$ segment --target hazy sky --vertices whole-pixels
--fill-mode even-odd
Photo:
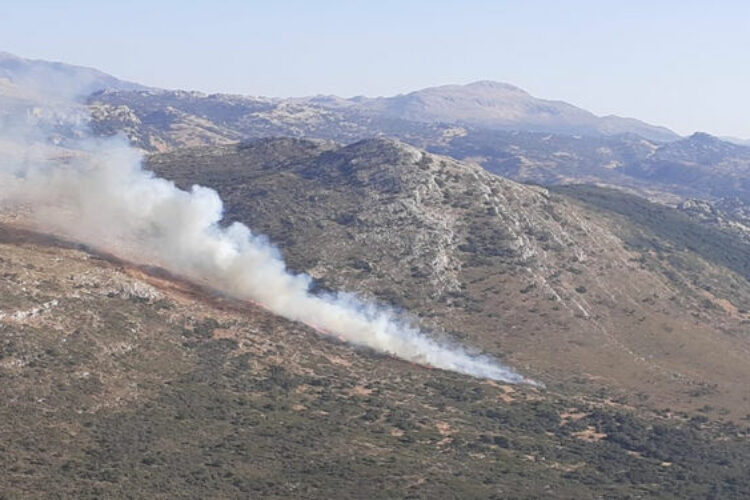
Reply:
[[[540,97],[564,100],[598,113],[631,116],[670,127],[682,134],[702,130],[717,134],[750,138],[750,1],[634,0],[482,1],[478,0],[262,1],[216,0],[210,1],[0,0],[0,48],[18,55],[92,66],[118,76],[153,86],[272,96],[323,94],[354,95],[390,95],[435,85],[489,79],[513,83]]]

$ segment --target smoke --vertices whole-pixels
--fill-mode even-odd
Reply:
[[[290,273],[276,248],[265,237],[255,234],[243,224],[222,225],[223,204],[215,190],[196,185],[188,192],[142,168],[140,154],[120,139],[78,140],[64,148],[50,146],[47,136],[39,137],[39,117],[31,120],[21,154],[5,155],[0,166],[0,205],[29,208],[37,229],[72,239],[137,263],[159,266],[196,282],[206,284],[235,298],[254,301],[281,316],[310,325],[324,333],[336,336],[348,342],[417,363],[478,377],[517,383],[535,383],[487,356],[474,355],[462,348],[438,342],[398,317],[391,309],[366,302],[349,293],[312,293],[310,276]],[[77,129],[81,109],[74,113],[71,130]],[[2,133],[4,137],[19,138],[17,129],[14,134]]]

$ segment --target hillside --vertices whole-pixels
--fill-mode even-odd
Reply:
[[[547,385],[546,389],[505,385],[417,365],[321,336],[315,329],[285,320],[252,303],[231,300],[157,268],[140,267],[75,245],[19,229],[26,222],[23,214],[4,210],[0,217],[0,395],[6,403],[0,410],[1,492],[13,498],[47,494],[51,483],[62,497],[299,497],[538,497],[553,493],[557,498],[746,496],[750,491],[746,473],[750,460],[746,392],[750,293],[743,264],[748,249],[732,233],[701,225],[685,214],[624,195],[608,196],[591,187],[561,194],[496,177],[477,166],[433,155],[396,141],[376,139],[343,146],[327,141],[268,139],[237,145],[184,149],[149,157],[149,167],[185,186],[198,182],[216,187],[227,202],[227,220],[243,220],[278,243],[292,268],[311,272],[318,288],[349,290],[399,306],[427,329],[493,355]]]
[[[715,233],[678,212],[623,194],[623,207],[605,207],[594,198],[556,194],[493,176],[480,168],[423,152],[398,142],[371,139],[345,147],[326,142],[274,139],[233,146],[187,149],[150,157],[149,167],[185,187],[197,182],[217,188],[227,204],[227,220],[240,220],[280,245],[287,262],[295,269],[311,273],[322,287],[353,290],[394,304],[418,315],[423,323],[501,357],[536,379],[565,389],[626,399],[630,404],[655,410],[707,411],[712,418],[744,418],[748,413],[744,381],[748,379],[750,287],[746,266],[750,249],[730,233]],[[648,212],[665,211],[663,224],[652,223]]]
[[[516,386],[506,386],[413,365],[330,341],[305,326],[285,321],[254,306],[221,298],[158,270],[139,268],[50,238],[0,225],[0,397],[0,436],[2,443],[0,489],[9,498],[47,496],[51,484],[60,497],[293,497],[297,498],[496,497],[536,498],[551,494],[558,498],[657,496],[675,498],[715,495],[741,497],[750,493],[746,472],[750,462],[747,429],[673,411],[653,414],[610,399],[588,398]]]
[[[702,224],[710,226],[717,226],[725,230],[733,233],[750,244],[750,204],[743,202],[736,198],[722,198],[712,202],[704,200],[687,200],[679,205],[679,209],[694,219]]]

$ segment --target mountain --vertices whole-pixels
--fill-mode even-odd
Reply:
[[[626,166],[622,169],[628,175],[649,182],[674,185],[676,191],[708,198],[736,197],[750,202],[750,147],[742,146],[726,142],[704,133],[695,133],[690,137],[661,146],[644,161]]]
[[[559,193],[499,178],[476,166],[437,156],[393,140],[373,139],[344,147],[326,140],[266,139],[243,144],[182,149],[149,158],[150,167],[186,187],[197,181],[217,187],[227,201],[227,220],[243,220],[274,239],[294,269],[311,271],[319,288],[339,287],[402,306],[424,326],[496,355],[546,383],[547,389],[504,385],[412,364],[326,338],[310,327],[277,317],[255,304],[232,300],[158,269],[137,266],[74,244],[21,229],[24,213],[0,212],[0,407],[1,466],[0,491],[11,497],[46,496],[53,484],[56,495],[79,498],[176,496],[186,498],[224,497],[515,498],[741,497],[750,495],[746,384],[748,376],[748,249],[730,234],[695,222],[680,212],[627,195],[591,187],[569,187]]]
[[[436,122],[496,129],[559,133],[573,135],[607,136],[628,133],[639,135],[650,140],[665,142],[679,139],[678,135],[666,128],[653,126],[637,120],[613,116],[601,117],[567,103],[536,98],[519,88],[509,84],[490,81],[481,81],[465,85],[449,85],[429,88],[389,98],[338,100],[331,107],[328,100],[308,100],[324,108],[343,106],[347,108],[393,118],[417,122]]]
[[[99,135],[125,134],[135,146],[147,151],[164,151],[182,146],[221,145],[249,139],[277,136],[307,137],[349,143],[375,136],[390,136],[433,152],[480,164],[492,172],[518,180],[548,185],[586,183],[613,187],[675,205],[689,198],[714,199],[736,197],[747,202],[750,198],[750,148],[699,133],[681,139],[669,130],[620,117],[599,117],[564,102],[539,99],[509,84],[486,81],[429,88],[398,96],[376,98],[323,96],[283,99],[147,89],[89,68],[23,59],[4,53],[0,55],[0,94],[5,116],[9,110],[29,109],[40,94],[46,96],[87,95],[93,130]]]
[[[440,137],[444,130],[455,128],[449,125],[439,124],[430,125],[368,114],[338,106],[327,108],[306,100],[264,98],[217,94],[207,95],[196,92],[153,90],[133,92],[104,91],[91,95],[88,100],[94,132],[101,135],[111,135],[122,131],[135,146],[147,151],[164,151],[178,147],[189,146],[225,144],[244,139],[278,136],[306,137],[351,142],[378,135],[405,136],[412,134],[417,138],[428,135]]]
[[[0,468],[0,496],[80,498],[154,497],[369,498],[639,498],[745,498],[750,496],[750,409],[746,382],[750,377],[750,247],[746,232],[746,205],[740,197],[682,202],[675,209],[626,193],[622,189],[680,200],[693,193],[721,194],[724,186],[705,172],[742,179],[745,150],[701,134],[665,144],[631,134],[590,136],[501,130],[450,123],[424,123],[378,111],[350,110],[381,103],[331,98],[325,108],[301,101],[164,91],[101,91],[88,98],[95,132],[104,135],[122,132],[147,152],[147,168],[188,190],[197,183],[215,188],[226,203],[222,225],[238,221],[271,239],[293,271],[310,273],[314,295],[341,289],[391,306],[396,313],[447,344],[457,343],[503,361],[545,386],[507,385],[414,364],[320,334],[318,329],[274,315],[261,304],[231,299],[213,289],[209,273],[200,285],[158,267],[131,263],[87,246],[31,231],[26,206],[0,205]],[[206,190],[196,190],[201,196],[186,215],[168,203],[158,205],[161,224],[134,226],[134,239],[159,242],[165,227],[192,227],[220,212],[219,200]],[[63,139],[46,155],[35,147],[21,161],[75,164]],[[517,178],[545,177],[554,187],[527,185],[492,174],[489,169],[512,171]],[[26,100],[25,87],[10,82],[4,87],[10,99]],[[578,181],[615,185],[620,189],[573,184]],[[228,245],[217,256],[230,258],[236,247]],[[159,181],[155,189],[172,192],[173,185]],[[313,138],[267,138],[282,133]],[[121,180],[105,169],[103,178]],[[180,237],[173,248],[189,246]]]
[[[572,127],[559,127],[569,133],[554,133],[501,129],[500,121],[526,120],[524,127],[530,130],[532,120],[544,121],[550,116],[565,117],[581,126],[591,115],[563,104],[554,112],[518,89],[505,85],[483,83],[464,87],[440,87],[393,98],[363,98],[343,99],[331,97],[286,100],[171,91],[118,92],[106,91],[90,96],[89,103],[94,131],[102,136],[124,131],[134,145],[148,151],[162,151],[187,146],[227,144],[247,139],[279,136],[308,137],[347,143],[378,136],[390,136],[433,152],[477,163],[492,172],[520,181],[551,185],[574,183],[589,183],[614,187],[674,205],[689,198],[713,199],[732,196],[750,201],[750,148],[730,143],[702,133],[669,142],[657,142],[633,133],[613,135],[586,133],[571,135]],[[514,108],[503,104],[502,95],[510,96],[519,105]],[[487,88],[494,89],[495,100],[479,98]]]
[[[609,397],[654,410],[696,411],[707,406],[740,419],[750,412],[743,399],[748,347],[747,325],[750,321],[750,246],[735,234],[697,222],[677,210],[615,191],[591,187],[572,187],[552,192],[497,177],[476,166],[432,155],[393,140],[371,139],[344,147],[328,142],[288,139],[268,139],[235,145],[181,149],[149,157],[149,168],[187,188],[196,183],[216,188],[226,203],[226,219],[242,221],[279,244],[286,261],[293,269],[310,273],[321,288],[353,290],[416,314],[425,325],[502,358],[534,378],[590,397],[603,390]]]
[[[145,90],[146,86],[121,80],[95,69],[55,62],[22,58],[6,52],[0,52],[0,88],[10,84],[49,98],[54,97],[73,97],[84,98],[92,93],[106,89],[127,90]]]
[[[650,125],[634,119],[611,116],[600,117],[565,102],[539,99],[510,84],[490,81],[480,81],[465,85],[448,85],[423,89],[403,95],[375,98],[357,97],[349,99],[332,96],[280,99],[258,98],[239,98],[235,96],[204,96],[198,93],[161,91],[119,79],[96,69],[57,62],[22,58],[6,52],[0,52],[0,87],[8,83],[34,91],[49,97],[54,96],[82,98],[105,91],[145,92],[147,94],[129,96],[131,100],[147,97],[150,90],[163,99],[174,101],[174,97],[206,97],[220,102],[218,106],[208,106],[211,121],[226,122],[254,112],[277,110],[296,120],[305,120],[304,114],[338,113],[370,120],[401,120],[409,122],[435,122],[498,129],[606,136],[628,133],[639,135],[650,140],[664,142],[679,139],[678,135],[666,128]],[[112,103],[106,99],[119,98],[105,94],[105,103]],[[94,102],[102,100],[100,95]]]
[[[484,81],[462,86],[452,85],[425,89],[399,96],[379,98],[358,97],[347,99],[334,96],[321,96],[305,98],[278,99],[199,94],[177,91],[140,92],[121,94],[109,92],[93,96],[89,101],[95,105],[97,120],[106,121],[108,107],[129,106],[141,118],[161,107],[170,115],[172,124],[178,122],[186,113],[228,128],[227,139],[237,132],[246,138],[268,134],[325,137],[345,141],[360,139],[377,131],[393,135],[398,129],[410,129],[427,124],[440,124],[444,127],[456,125],[491,129],[557,133],[598,137],[625,134],[636,134],[650,140],[663,142],[676,140],[680,137],[666,128],[652,126],[636,120],[612,116],[600,117],[564,102],[538,99],[518,88],[507,84]],[[141,145],[148,146],[148,142],[141,141]]]
[[[460,158],[477,161],[492,172],[522,181],[551,185],[574,183],[586,183],[606,185],[675,204],[688,198],[716,199],[726,197],[736,197],[750,202],[750,148],[730,143],[704,133],[698,133],[680,140],[662,144],[648,141],[638,136],[621,136],[614,138],[591,138],[521,133],[502,133],[483,130],[456,137],[448,143],[431,147],[434,151]]]

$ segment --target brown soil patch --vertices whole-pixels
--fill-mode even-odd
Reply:
[[[573,436],[584,441],[593,442],[597,442],[607,437],[607,433],[601,433],[597,432],[595,428],[591,426],[588,426],[587,429],[573,434]]]

